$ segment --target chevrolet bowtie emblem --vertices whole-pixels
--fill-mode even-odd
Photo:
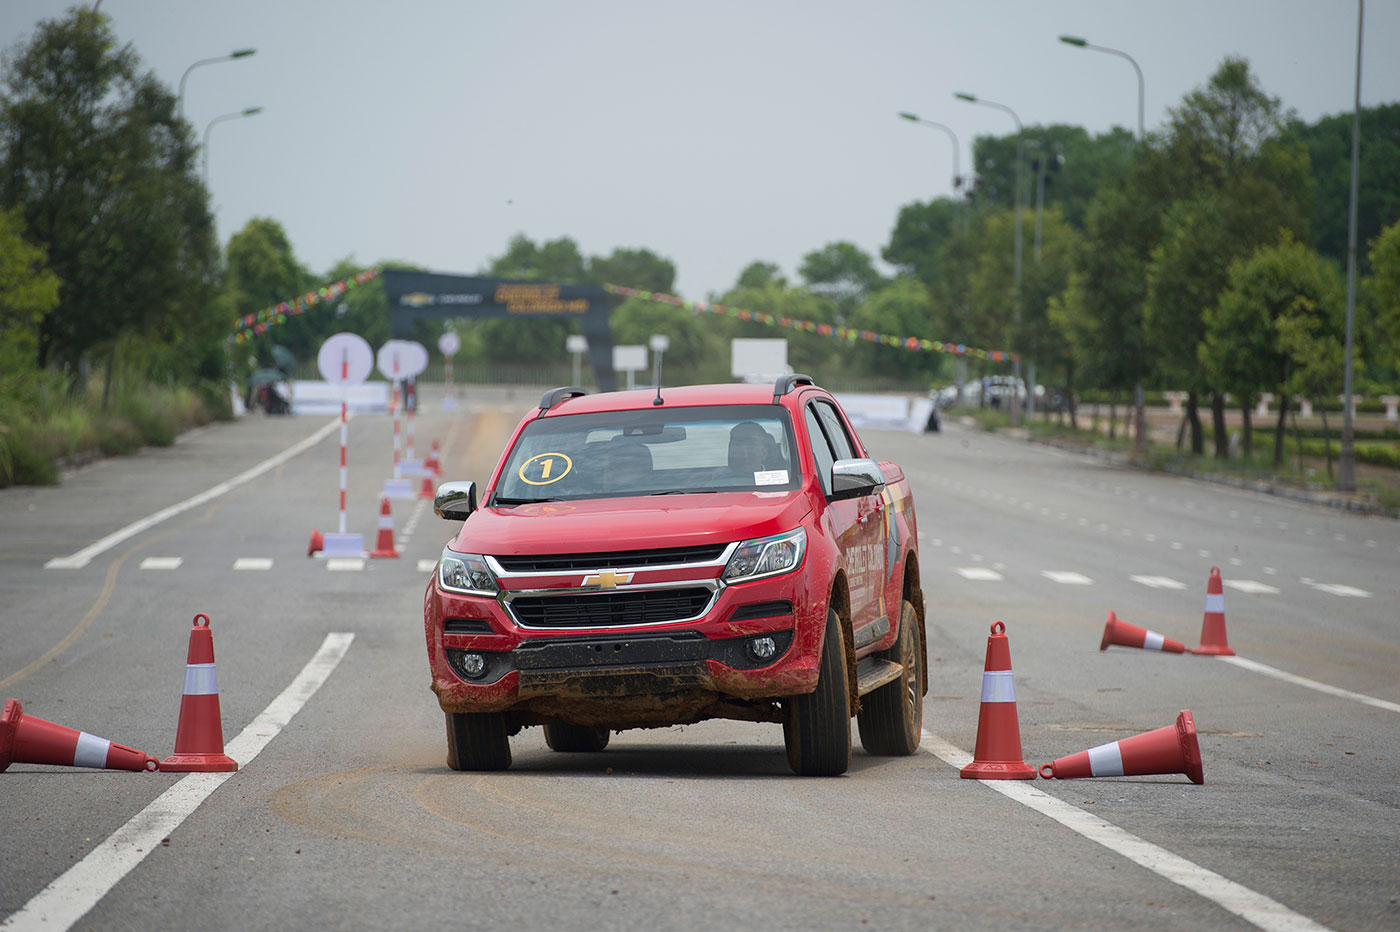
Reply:
[[[586,576],[583,581],[583,587],[595,586],[602,588],[612,588],[618,585],[624,585],[630,582],[635,574],[631,573],[617,573],[607,570],[600,573]]]

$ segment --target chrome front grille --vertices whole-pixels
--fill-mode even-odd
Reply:
[[[718,589],[717,580],[704,584],[658,587],[639,587],[599,592],[574,589],[526,591],[506,596],[505,604],[517,623],[526,628],[604,628],[659,624],[692,620],[703,616],[709,608]]]

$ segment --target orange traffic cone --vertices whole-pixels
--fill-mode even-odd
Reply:
[[[1177,653],[1184,653],[1187,647],[1181,642],[1167,638],[1155,632],[1121,621],[1114,612],[1110,611],[1101,641],[1100,650],[1105,650],[1108,646],[1113,645]]]
[[[200,613],[194,617],[189,643],[186,675],[178,722],[174,753],[160,762],[160,770],[164,772],[225,772],[238,770],[238,762],[224,754],[216,668],[208,614]]]
[[[381,496],[381,511],[379,521],[379,529],[376,549],[369,554],[373,558],[398,558],[400,555],[395,548],[394,539],[394,527],[388,496]]]
[[[1040,768],[1041,777],[1061,779],[1091,777],[1132,776],[1183,773],[1197,784],[1203,784],[1202,761],[1192,714],[1188,709],[1179,713],[1175,723],[1149,732],[1096,747],[1057,760]]]
[[[5,771],[12,762],[154,772],[158,769],[159,761],[141,751],[32,716],[24,716],[20,700],[7,699],[0,715],[0,772]]]
[[[316,529],[312,530],[308,551],[308,557],[312,556],[316,553],[324,550],[324,538],[321,532]]]
[[[1236,653],[1228,646],[1225,621],[1223,589],[1219,567],[1212,567],[1208,581],[1199,646],[1191,649],[1192,654],[1232,656]]]
[[[418,498],[430,500],[435,497],[435,489],[433,481],[433,474],[425,464]]]
[[[439,443],[437,439],[433,439],[430,454],[423,464],[425,471],[430,471],[436,476],[441,476],[443,471],[439,459],[440,454]]]
[[[988,643],[982,685],[982,695],[974,760],[960,771],[962,778],[983,779],[1034,779],[1037,772],[1023,761],[1008,640],[1004,633],[1004,622],[997,621],[992,625]]]

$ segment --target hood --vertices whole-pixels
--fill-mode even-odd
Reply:
[[[798,526],[810,510],[801,490],[778,492],[728,492],[687,495],[634,497],[545,503],[480,509],[467,519],[451,546],[456,551],[497,555],[534,555],[673,548],[723,543],[785,532]]]

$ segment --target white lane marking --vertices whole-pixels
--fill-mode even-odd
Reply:
[[[249,557],[240,557],[235,560],[232,569],[238,571],[266,571],[271,569],[273,565],[273,558]]]
[[[1183,545],[1179,542],[1174,541],[1170,543],[1170,548],[1177,551],[1181,550]]]
[[[1243,561],[1239,558],[1230,558],[1229,564],[1233,566],[1243,566]]]
[[[1040,572],[1042,576],[1060,584],[1067,585],[1092,585],[1092,579],[1079,573],[1071,571],[1051,571],[1047,570]]]
[[[1242,592],[1254,594],[1277,594],[1281,591],[1276,587],[1264,583],[1246,579],[1230,579],[1222,581],[1224,585]]]
[[[435,568],[437,564],[437,561],[429,559],[419,559],[417,562],[417,572],[422,573],[432,572]]]
[[[1328,694],[1393,712],[1400,712],[1400,704],[1343,689],[1283,671],[1267,665],[1238,656],[1220,656],[1219,659],[1248,670]]]
[[[1326,928],[1272,899],[1126,831],[1119,827],[1036,788],[1030,781],[1010,780],[976,781],[1059,823],[1086,838],[1180,886],[1190,890],[1260,928],[1274,932],[1312,932]],[[958,770],[972,761],[971,755],[925,729],[922,733],[924,749]]]
[[[366,562],[364,558],[328,558],[326,561],[326,567],[328,571],[335,571],[339,572],[348,571],[359,571],[363,570]]]
[[[1144,539],[1148,542],[1155,542],[1158,536],[1152,533],[1148,533],[1144,535]]]
[[[201,493],[140,519],[80,550],[66,557],[54,558],[45,563],[45,568],[71,569],[84,567],[95,557],[130,538],[168,519],[219,497],[283,463],[314,445],[339,427],[340,419],[336,418],[301,441],[230,479],[220,483]]]
[[[1370,598],[1371,592],[1340,584],[1308,582],[1314,589],[1331,594],[1344,597]]]
[[[1263,573],[1266,575],[1277,575],[1277,569],[1273,567],[1263,567]]]
[[[1148,575],[1131,575],[1129,578],[1133,581],[1152,588],[1159,588],[1180,590],[1186,588],[1185,584],[1172,578]]]
[[[953,570],[957,573],[967,579],[975,581],[999,581],[1003,580],[1003,576],[995,570],[983,567],[960,567]]]
[[[179,568],[183,561],[181,557],[148,557],[143,559],[138,568],[142,570],[174,570]]]
[[[1211,557],[1211,552],[1208,550],[1202,549],[1198,550],[1198,554],[1201,558],[1208,559]]]
[[[0,923],[3,928],[66,930],[75,924],[189,816],[234,773],[191,773],[178,781],[17,911]],[[354,639],[354,633],[329,633],[319,649],[290,685],[224,749],[244,769],[305,705],[335,669]]]

